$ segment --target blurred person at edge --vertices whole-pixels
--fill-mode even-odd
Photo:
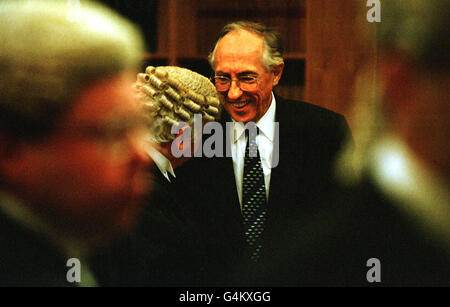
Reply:
[[[355,87],[354,122],[352,126],[357,146],[354,155],[356,172],[350,176],[343,173],[341,179],[352,184],[355,190],[353,216],[364,221],[348,236],[354,240],[354,253],[361,255],[360,262],[375,257],[381,261],[381,285],[448,286],[450,282],[450,224],[449,159],[450,155],[448,115],[450,111],[448,97],[450,45],[447,38],[450,4],[445,1],[415,1],[386,1],[383,5],[381,22],[372,25],[364,21],[364,27],[376,27],[377,62],[375,68],[371,62],[360,70]],[[368,31],[363,33],[368,43],[374,38]],[[341,161],[348,159],[344,150]],[[361,278],[358,283],[368,284]]]
[[[141,207],[141,200],[150,188],[148,181],[150,161],[145,151],[145,127],[141,109],[131,90],[136,75],[143,44],[140,32],[130,23],[112,11],[98,4],[87,2],[76,8],[62,1],[2,1],[0,8],[0,191],[0,285],[44,286],[97,285],[96,281],[84,260],[93,249],[100,246],[117,233],[124,232],[132,226]],[[72,257],[81,260],[81,283],[68,283],[66,261]]]

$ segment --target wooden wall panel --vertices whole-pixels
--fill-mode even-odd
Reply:
[[[310,102],[327,108],[351,117],[351,110],[353,101],[354,83],[359,69],[364,66],[367,60],[372,58],[375,53],[375,48],[373,44],[369,45],[362,37],[362,27],[372,27],[372,24],[361,22],[365,17],[367,10],[366,1],[342,0],[338,1],[322,0],[307,0],[307,30],[306,77],[305,99]]]

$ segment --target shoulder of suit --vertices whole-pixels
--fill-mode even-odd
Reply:
[[[285,99],[279,96],[276,96],[277,106],[277,114],[282,118],[286,116],[293,119],[297,117],[299,121],[330,121],[343,120],[344,116],[340,114],[320,106],[315,105],[307,102],[294,100]]]

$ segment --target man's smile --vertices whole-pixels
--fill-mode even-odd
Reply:
[[[242,109],[247,106],[250,102],[250,100],[246,100],[244,101],[231,102],[229,100],[227,103],[231,105],[235,108],[238,109]]]

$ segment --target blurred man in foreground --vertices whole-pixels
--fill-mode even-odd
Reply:
[[[380,285],[448,286],[450,282],[450,209],[449,178],[449,131],[448,116],[450,109],[448,102],[449,66],[450,45],[447,38],[449,3],[444,1],[405,1],[383,2],[382,22],[376,25],[378,53],[376,69],[375,91],[371,91],[373,71],[371,67],[362,70],[357,84],[354,133],[357,140],[356,162],[359,178],[343,177],[347,179],[359,180],[353,195],[358,199],[351,208],[353,231],[349,231],[349,241],[353,241],[352,248],[356,260],[360,262],[376,257],[380,263],[379,270],[368,273],[368,281],[363,276],[355,283],[367,285],[369,280]],[[376,92],[375,97],[367,95]]]
[[[81,260],[81,285],[95,285],[96,283],[83,259],[92,248],[97,247],[114,234],[126,230],[133,224],[140,207],[140,200],[149,189],[146,170],[149,160],[144,148],[145,132],[141,110],[130,89],[134,81],[142,46],[141,35],[130,23],[111,11],[89,2],[75,8],[62,1],[3,1],[0,6],[0,190],[0,285],[33,285],[68,286],[66,261],[71,257]]]

